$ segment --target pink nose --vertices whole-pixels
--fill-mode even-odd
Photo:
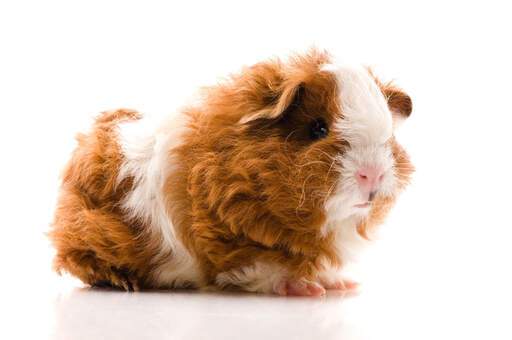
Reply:
[[[356,176],[356,180],[359,186],[362,196],[370,201],[372,201],[382,183],[384,176],[382,170],[372,167],[365,167],[358,170],[355,175]]]

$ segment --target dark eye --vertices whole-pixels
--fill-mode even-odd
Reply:
[[[324,138],[327,136],[329,131],[328,126],[326,122],[323,118],[318,118],[310,123],[310,127],[309,134],[310,132],[310,137],[312,140],[316,140]]]

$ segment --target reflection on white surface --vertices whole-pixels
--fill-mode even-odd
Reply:
[[[54,301],[55,317],[55,326],[52,332],[53,339],[158,339],[162,338],[173,339],[301,339],[351,339],[359,332],[354,325],[346,322],[347,310],[345,306],[350,299],[345,295],[332,292],[324,298],[310,298],[267,296],[239,293],[202,293],[191,291],[177,291],[128,293],[116,291],[77,288],[67,293],[57,295]]]

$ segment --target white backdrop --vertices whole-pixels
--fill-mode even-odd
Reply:
[[[352,319],[371,328],[368,337],[381,339],[391,335],[397,338],[473,338],[506,339],[512,337],[510,326],[512,237],[511,209],[512,171],[510,132],[512,110],[510,106],[512,70],[510,10],[506,2],[440,1],[359,1],[355,2],[327,1],[181,2],[159,1],[0,1],[0,127],[2,199],[1,277],[3,321],[7,321],[2,338],[38,338],[53,331],[55,320],[52,304],[57,294],[81,285],[73,279],[57,277],[50,269],[52,252],[43,234],[52,218],[59,173],[74,145],[74,133],[87,127],[94,115],[105,109],[127,107],[146,112],[170,112],[199,86],[208,84],[245,64],[316,45],[340,56],[372,66],[379,77],[393,78],[411,95],[414,105],[413,115],[402,127],[397,136],[411,155],[417,169],[412,186],[405,193],[382,230],[382,236],[362,259],[357,277],[364,285]]]

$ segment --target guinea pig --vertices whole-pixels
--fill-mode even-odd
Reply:
[[[284,60],[276,58],[247,67],[215,85],[203,88],[196,102],[183,107],[160,121],[153,122],[134,110],[124,109],[102,112],[88,132],[77,136],[78,144],[64,170],[56,210],[49,237],[56,250],[54,268],[59,274],[64,271],[92,286],[109,286],[127,290],[212,287],[282,295],[324,295],[327,289],[352,289],[358,284],[344,276],[345,265],[353,261],[360,247],[369,241],[369,232],[382,223],[401,190],[409,183],[413,168],[408,155],[395,139],[394,130],[412,112],[411,98],[394,84],[379,81],[368,68],[349,65],[335,60],[328,52],[313,49]]]

